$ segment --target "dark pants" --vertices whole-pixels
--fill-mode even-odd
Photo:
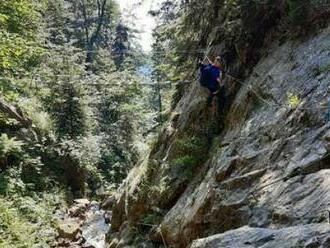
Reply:
[[[209,91],[209,95],[207,99],[207,106],[209,107],[213,106],[212,105],[213,98],[217,96],[218,95],[214,93],[217,92],[219,88],[217,87],[206,87]]]
[[[213,94],[219,89],[209,89],[210,91],[210,93],[207,99],[207,106],[211,107],[214,97],[218,98],[217,99],[216,103],[218,107],[218,110],[219,114],[223,114],[225,110],[226,104],[226,90],[224,86],[220,87],[219,91],[217,94]]]

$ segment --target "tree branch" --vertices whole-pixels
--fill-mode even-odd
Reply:
[[[100,1],[100,0],[97,1],[98,7],[98,21],[97,26],[95,30],[91,36],[87,45],[87,57],[86,61],[87,63],[91,63],[93,62],[94,52],[94,46],[97,39],[97,37],[98,37],[104,22],[105,10],[107,0],[103,0],[102,5]]]
[[[87,44],[89,40],[89,35],[88,24],[88,20],[86,8],[85,1],[83,0],[79,3],[81,3],[83,18],[84,18],[84,24],[85,34],[86,38],[85,36],[86,44]]]
[[[7,116],[10,118],[14,119],[20,123],[25,127],[30,127],[32,126],[32,122],[29,118],[25,117],[20,109],[9,104],[4,100],[1,97],[0,100],[0,112],[2,112]]]

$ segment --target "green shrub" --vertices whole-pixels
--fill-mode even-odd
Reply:
[[[34,126],[38,131],[40,135],[47,137],[48,136],[54,132],[54,124],[49,113],[45,111],[45,110],[40,101],[35,97],[30,97],[32,98],[25,98],[21,100],[20,101],[21,108],[26,112],[30,119],[31,119]]]
[[[163,218],[161,214],[157,213],[150,213],[143,217],[142,222],[144,225],[151,226],[160,224]]]
[[[55,243],[55,238],[56,234],[54,229],[53,212],[59,204],[63,204],[65,206],[64,200],[65,196],[64,193],[56,190],[50,193],[32,197],[22,196],[16,194],[11,196],[11,198],[7,197],[0,197],[0,247],[7,248],[15,247],[19,248],[46,247],[53,247]]]
[[[185,155],[187,156],[180,157],[176,159],[172,162],[174,165],[181,166],[185,166],[190,167],[195,166],[198,162],[198,158],[194,156],[190,155]]]
[[[300,25],[304,24],[307,19],[310,6],[310,0],[287,0],[288,10],[288,15],[291,22],[295,25]]]
[[[201,161],[198,156],[189,155],[185,155],[187,156],[180,157],[171,162],[173,163],[172,164],[177,167],[181,167],[182,174],[187,178],[190,179],[193,177],[193,172],[196,167],[197,166],[198,166]]]
[[[194,136],[190,137],[188,137],[181,139],[179,139],[177,140],[175,145],[178,153],[182,155],[187,154],[191,154],[202,155],[202,153],[204,153],[207,147],[207,143],[205,139]]]
[[[202,138],[194,136],[190,137],[179,139],[175,142],[175,153],[173,158],[171,159],[170,163],[173,168],[176,168],[175,171],[179,172],[188,178],[190,178],[193,176],[193,172],[197,166],[204,162],[207,156],[208,146],[206,138]]]
[[[9,162],[7,158],[13,158],[11,159],[17,160],[22,157],[22,147],[24,144],[23,142],[19,141],[14,137],[15,138],[9,138],[7,134],[1,134],[0,139],[0,171],[6,167],[7,167]]]
[[[17,156],[21,154],[22,152],[22,147],[24,143],[20,141],[18,141],[15,137],[13,138],[9,138],[7,134],[1,134],[0,139],[0,158],[3,158],[9,155],[15,155]]]
[[[0,242],[0,247],[33,247],[35,239],[31,236],[34,232],[34,229],[32,225],[28,224],[27,221],[21,218],[18,211],[9,204],[4,199],[0,199],[0,233],[1,237]]]
[[[301,98],[300,100],[299,96],[295,95],[291,93],[288,93],[287,96],[287,101],[290,107],[293,108],[299,107],[298,106],[301,102]]]

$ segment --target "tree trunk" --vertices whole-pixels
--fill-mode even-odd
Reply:
[[[96,29],[92,34],[90,38],[86,36],[87,44],[86,43],[87,50],[86,63],[88,64],[92,64],[94,60],[95,50],[94,52],[95,47],[95,44],[102,28],[104,20],[105,13],[105,9],[107,0],[103,0],[101,4],[100,0],[97,1],[98,5],[98,21]]]
[[[162,113],[163,110],[162,101],[161,89],[160,80],[157,80],[157,94],[158,100],[159,116],[159,121],[162,125],[163,122],[163,118]]]
[[[31,127],[32,123],[32,122],[29,118],[25,117],[20,109],[11,105],[4,100],[5,99],[0,98],[0,111],[10,118],[14,119],[19,122],[22,126],[27,127]]]

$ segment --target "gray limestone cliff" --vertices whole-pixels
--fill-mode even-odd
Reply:
[[[330,226],[329,221],[330,199],[330,157],[327,149],[330,138],[330,126],[325,117],[329,100],[330,82],[330,28],[326,28],[305,39],[285,42],[273,41],[259,61],[247,75],[243,82],[227,77],[227,87],[237,90],[222,125],[215,121],[205,107],[206,92],[195,82],[181,86],[181,97],[149,156],[133,169],[113,199],[111,232],[108,236],[109,247],[190,247],[194,248],[215,247],[277,247],[330,247]],[[217,129],[221,131],[215,135],[210,135],[211,131]]]

